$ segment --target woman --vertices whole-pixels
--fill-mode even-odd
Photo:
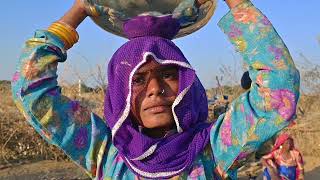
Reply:
[[[277,177],[284,180],[298,180],[304,179],[304,175],[303,160],[300,152],[295,148],[293,139],[287,134],[281,134],[277,139],[271,153],[262,157],[262,162],[265,167],[264,172],[264,179],[270,180],[272,176]]]
[[[66,50],[78,41],[77,27],[87,15],[82,2],[77,0],[74,5],[61,19],[54,23],[46,30],[36,32],[34,37],[27,41],[21,56],[12,82],[13,96],[18,107],[35,130],[50,143],[60,148],[93,178],[100,179],[216,179],[220,177],[236,179],[236,169],[245,162],[247,156],[257,150],[263,143],[289,124],[294,119],[296,106],[299,95],[299,74],[286,47],[266,17],[247,0],[225,0],[231,10],[218,24],[228,36],[250,67],[249,75],[254,82],[251,88],[232,103],[229,110],[214,123],[207,123],[208,110],[205,90],[192,67],[179,49],[171,40],[179,30],[179,23],[170,16],[155,17],[149,16],[139,16],[125,23],[124,30],[130,40],[117,50],[111,59],[108,68],[108,87],[106,91],[104,110],[104,121],[77,102],[62,96],[60,88],[57,84],[57,63],[66,61]]]

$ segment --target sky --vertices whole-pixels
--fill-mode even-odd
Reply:
[[[24,41],[31,37],[36,29],[45,29],[54,21],[59,19],[73,4],[73,0],[31,0],[25,1],[17,0],[1,1],[0,22],[1,26],[0,31],[0,37],[1,41],[0,46],[1,59],[0,72],[0,80],[9,80],[14,72],[19,56]],[[259,8],[270,20],[286,44],[292,56],[295,61],[301,61],[301,53],[311,61],[320,64],[320,0],[252,0],[255,6]],[[234,50],[227,38],[217,26],[219,19],[228,12],[228,6],[221,0],[219,0],[217,9],[214,15],[207,25],[195,32],[187,36],[173,40],[182,51],[189,61],[196,70],[199,77],[206,88],[216,86],[215,75],[221,76],[219,69],[223,66],[227,66],[241,74],[241,57]],[[109,33],[103,30],[92,22],[91,18],[87,18],[77,29],[80,36],[80,40],[73,48],[68,51],[68,58],[67,62],[59,65],[59,78],[65,80],[76,81],[81,75],[85,82],[90,84],[93,80],[88,76],[95,68],[98,65],[105,67],[113,53],[127,40]],[[223,80],[222,85],[228,82]]]

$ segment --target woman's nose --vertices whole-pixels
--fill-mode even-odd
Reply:
[[[147,85],[147,95],[148,97],[161,95],[163,90],[162,84],[160,80],[156,77],[150,77],[150,79]]]

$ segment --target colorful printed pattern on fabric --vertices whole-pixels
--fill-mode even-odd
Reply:
[[[260,145],[287,125],[294,117],[296,104],[299,94],[299,74],[295,67],[287,49],[267,18],[260,13],[250,2],[246,2],[233,9],[221,20],[219,24],[248,64],[250,68],[250,76],[253,82],[251,90],[241,96],[232,103],[231,107],[225,115],[220,116],[211,133],[211,148],[207,149],[197,157],[192,166],[180,175],[170,179],[217,179],[214,173],[215,161],[223,171],[228,173],[232,178],[236,177],[235,169],[230,167],[236,162],[244,161],[247,155],[257,150]],[[37,31],[34,37],[27,41],[23,50],[15,73],[12,81],[13,97],[16,104],[27,120],[44,139],[60,148],[74,161],[86,170],[90,177],[100,179],[144,179],[136,176],[127,168],[117,150],[112,144],[110,130],[106,125],[104,121],[90,111],[87,107],[83,107],[80,102],[71,100],[61,95],[61,89],[57,84],[57,64],[66,60],[66,53],[63,49],[63,44],[57,37],[46,31]],[[214,162],[212,152],[214,152]]]
[[[216,125],[212,128],[211,139],[215,160],[221,170],[228,173],[232,164],[241,164],[249,154],[257,150],[263,143],[289,124],[295,117],[296,104],[299,96],[299,73],[294,64],[287,48],[267,18],[253,6],[250,2],[246,2],[239,5],[221,19],[219,25],[242,56],[245,62],[248,64],[250,77],[253,81],[251,89],[232,102],[230,107],[226,114],[219,117]]]

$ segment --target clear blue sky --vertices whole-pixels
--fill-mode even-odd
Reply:
[[[22,45],[25,40],[33,35],[34,30],[46,28],[50,23],[58,19],[72,4],[73,0],[50,0],[45,1],[37,0],[29,0],[25,1],[17,0],[1,1],[0,21],[1,27],[0,40],[1,38],[0,49],[1,55],[0,76],[0,80],[7,79],[11,79]],[[307,57],[314,62],[320,62],[320,42],[316,41],[320,34],[320,0],[253,0],[253,2],[262,12],[268,16],[280,35],[286,43],[293,57],[297,62],[300,58],[299,53],[303,53]],[[237,54],[234,58],[234,49],[228,41],[226,37],[217,26],[218,20],[229,10],[222,0],[219,0],[218,6],[214,16],[211,20],[205,27],[189,36],[177,39],[175,42],[182,50],[191,63],[198,72],[198,75],[206,87],[211,87],[215,85],[214,77],[219,73],[218,69],[222,64],[234,66],[235,60],[239,60]],[[93,67],[97,64],[104,64],[111,56],[115,50],[123,44],[126,40],[106,32],[101,29],[97,26],[88,18],[82,23],[78,29],[80,36],[80,42],[69,51],[68,65],[74,67],[78,73],[86,74],[89,66]],[[76,80],[69,74],[69,79]],[[62,69],[63,65],[58,67]],[[86,58],[89,62],[85,61]]]

